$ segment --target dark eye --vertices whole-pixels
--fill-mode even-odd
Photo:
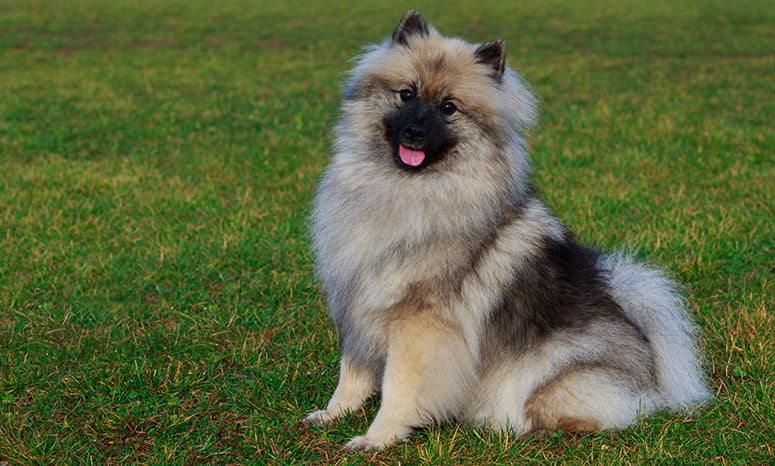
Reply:
[[[408,101],[412,100],[415,96],[415,94],[414,90],[410,89],[404,89],[399,92],[399,93],[401,100],[405,102]]]
[[[442,112],[446,115],[451,115],[457,111],[457,108],[453,102],[449,101],[444,101],[446,102],[442,103],[441,108]]]

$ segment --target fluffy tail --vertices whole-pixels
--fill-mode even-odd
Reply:
[[[603,258],[601,266],[611,272],[609,280],[613,297],[626,313],[648,338],[656,355],[656,367],[659,387],[652,405],[645,408],[649,411],[653,409],[687,410],[709,399],[709,393],[699,360],[696,342],[696,332],[685,310],[684,303],[673,282],[662,275],[659,271],[634,262],[626,255],[616,255]]]

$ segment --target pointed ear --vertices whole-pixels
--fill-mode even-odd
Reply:
[[[490,66],[494,70],[496,79],[500,79],[504,71],[505,67],[506,47],[504,41],[500,39],[488,42],[487,42],[480,45],[475,51],[475,55],[477,62]]]
[[[393,34],[392,39],[394,44],[408,45],[408,38],[414,35],[428,35],[429,33],[428,27],[423,17],[416,10],[408,10],[399,23]]]

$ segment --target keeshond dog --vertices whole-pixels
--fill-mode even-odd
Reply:
[[[341,117],[334,129],[334,155],[321,180],[315,200],[312,227],[318,272],[338,334],[341,357],[339,382],[325,410],[309,413],[305,422],[326,422],[361,407],[376,391],[381,393],[380,409],[365,435],[353,438],[346,446],[353,449],[385,448],[428,423],[457,421],[520,434],[550,430],[579,431],[620,428],[657,409],[682,410],[696,406],[708,397],[690,322],[674,284],[657,271],[620,254],[610,255],[579,245],[564,225],[542,204],[531,187],[524,133],[537,119],[536,101],[518,74],[505,65],[506,47],[502,40],[474,44],[443,36],[413,10],[403,17],[391,38],[359,55],[344,88]]]

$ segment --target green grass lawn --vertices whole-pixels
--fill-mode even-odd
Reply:
[[[485,2],[425,1],[387,5],[251,0],[202,1],[0,0],[0,464],[364,463],[661,463],[766,464],[775,459],[775,298],[775,2],[616,0]],[[409,7],[417,8],[442,31],[476,41],[504,38],[509,46],[508,62],[522,72],[542,101],[541,125],[530,134],[536,182],[547,202],[586,243],[629,250],[668,269],[685,287],[691,313],[702,330],[706,369],[716,400],[690,418],[668,415],[649,418],[626,431],[517,439],[467,427],[433,426],[383,453],[342,452],[342,441],[365,430],[377,404],[328,428],[305,430],[298,422],[306,411],[325,405],[337,379],[336,337],[314,274],[307,227],[309,204],[320,172],[326,164],[342,76],[361,44],[382,40]]]

